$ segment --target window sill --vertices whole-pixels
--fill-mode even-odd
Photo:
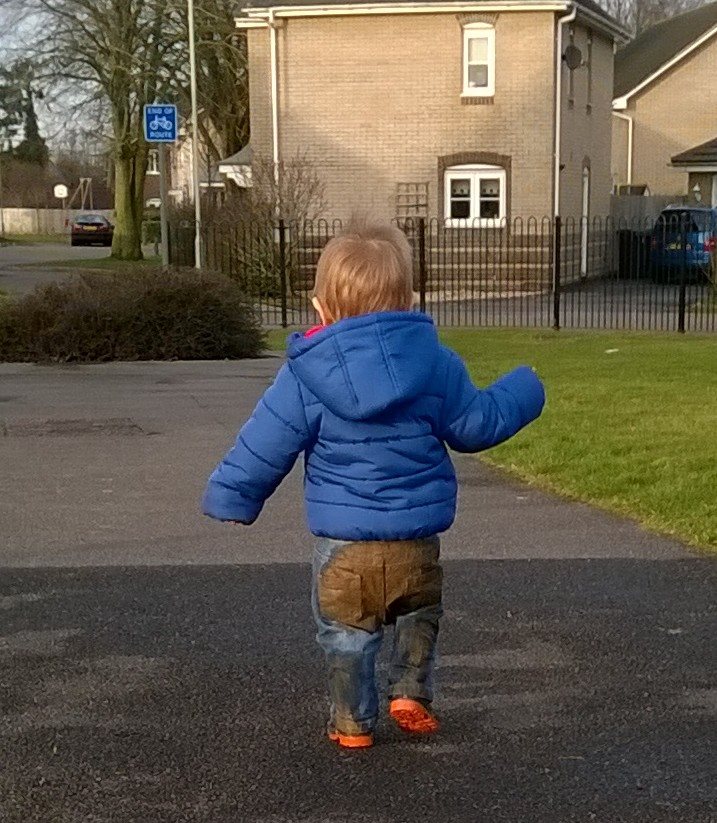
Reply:
[[[461,96],[461,105],[494,105],[494,95],[479,95],[462,93]]]
[[[498,229],[505,227],[506,223],[506,217],[494,219],[458,219],[444,218],[444,227],[451,229],[483,229],[487,228]]]

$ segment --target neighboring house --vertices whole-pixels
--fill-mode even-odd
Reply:
[[[573,2],[539,0],[460,2],[387,2],[284,0],[272,7],[266,0],[254,0],[236,22],[248,35],[252,151],[264,157],[289,160],[301,153],[311,160],[325,183],[331,217],[343,217],[358,209],[382,218],[418,216],[437,217],[449,225],[498,226],[503,219],[598,216],[609,213],[611,117],[614,42],[626,39],[618,25],[592,0]],[[249,154],[224,162],[237,181],[248,178]]]
[[[230,180],[239,187],[244,188],[251,186],[251,165],[253,156],[253,152],[251,146],[247,145],[238,152],[231,156],[220,161],[218,165],[218,172]]]
[[[187,125],[182,125],[179,130],[177,142],[167,146],[167,184],[169,196],[174,205],[193,202],[193,179],[192,174],[193,162],[191,133]],[[225,181],[219,173],[217,165],[210,157],[206,144],[200,138],[199,153],[199,178],[200,188],[204,196],[210,196],[216,201],[222,200],[226,186]],[[159,149],[154,147],[149,150],[147,173],[145,181],[145,205],[150,206],[160,206],[160,181]]]
[[[717,207],[717,137],[711,140],[677,155],[672,158],[672,166],[677,170],[687,173],[687,193],[690,201]]]
[[[711,3],[654,26],[617,53],[615,64],[613,147],[612,173],[615,190],[628,186],[645,188],[652,195],[685,196],[717,205],[717,149],[717,3]]]

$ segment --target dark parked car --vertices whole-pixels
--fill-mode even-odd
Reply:
[[[71,229],[71,246],[97,245],[111,246],[112,244],[114,226],[102,215],[93,214],[81,214],[73,221]]]
[[[670,206],[661,212],[651,233],[650,244],[650,261],[654,277],[662,282],[679,283],[684,269],[686,282],[698,281],[709,276],[713,269],[717,244],[717,208],[702,207]]]

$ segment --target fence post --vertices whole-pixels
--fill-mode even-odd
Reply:
[[[419,217],[419,284],[420,306],[420,311],[425,314],[426,308],[426,247],[425,243],[426,225],[425,217]]]
[[[560,300],[561,258],[561,234],[562,232],[561,217],[557,214],[554,221],[553,254],[553,329],[557,331],[560,329]]]
[[[278,223],[279,229],[279,266],[281,297],[281,323],[283,328],[287,328],[288,324],[286,261],[286,250],[285,223],[283,219],[279,219]]]
[[[680,267],[679,300],[678,298],[678,332],[684,334],[685,330],[686,300],[687,246],[686,240],[687,236],[687,224],[685,219],[683,229],[681,233],[682,257],[682,263]]]

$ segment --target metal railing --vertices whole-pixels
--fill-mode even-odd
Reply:
[[[418,305],[443,326],[627,329],[639,330],[717,332],[717,293],[715,289],[716,229],[712,224],[694,225],[687,211],[672,219],[633,221],[534,218],[505,221],[488,227],[476,224],[447,227],[443,221],[418,218],[398,221],[413,247],[414,283]],[[202,230],[206,267],[225,273],[240,284],[268,326],[305,326],[315,321],[311,300],[316,262],[325,244],[343,228],[340,220],[324,220],[295,224],[280,220],[275,224],[208,224]],[[170,257],[173,265],[194,265],[193,225],[187,221],[170,227]]]

